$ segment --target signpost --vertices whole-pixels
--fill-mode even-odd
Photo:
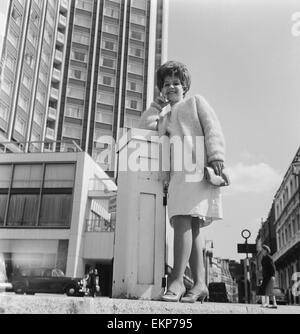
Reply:
[[[248,290],[248,285],[247,283],[249,279],[249,287],[250,285],[250,278],[249,265],[249,261],[248,254],[250,253],[254,254],[257,252],[256,248],[256,244],[249,244],[248,241],[251,235],[251,233],[248,229],[244,229],[241,233],[241,236],[245,239],[245,243],[243,244],[238,244],[237,246],[238,253],[246,253],[246,258],[244,262],[244,274],[245,294],[245,303],[247,303],[249,299]],[[249,289],[249,294],[251,290],[252,289]]]

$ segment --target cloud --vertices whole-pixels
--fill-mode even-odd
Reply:
[[[263,193],[275,191],[279,186],[282,180],[282,177],[279,173],[266,163],[247,164],[240,162],[235,165],[231,167],[228,167],[228,171],[230,178],[231,182],[231,186],[227,188],[226,194],[247,193]]]

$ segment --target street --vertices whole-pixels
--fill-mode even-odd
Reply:
[[[25,295],[18,295],[6,292],[0,294],[0,314],[300,314],[300,306],[288,305],[279,305],[277,309],[272,309],[262,308],[260,305],[248,304],[218,303],[206,302],[202,304],[199,302],[193,304],[181,303],[170,303],[158,301],[119,299],[114,299],[106,297],[98,297],[94,298],[88,297],[68,297],[64,295],[41,294],[37,294],[33,296]]]

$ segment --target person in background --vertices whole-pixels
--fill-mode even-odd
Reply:
[[[87,285],[89,290],[89,295],[93,297],[95,297],[98,292],[100,292],[99,280],[99,276],[98,271],[96,268],[90,268],[89,272],[88,283]]]
[[[275,266],[272,258],[270,254],[271,254],[271,250],[270,250],[269,246],[268,246],[264,244],[262,247],[262,253],[263,255],[261,260],[262,272],[262,276],[263,278],[261,286],[260,285],[259,293],[262,297],[262,307],[277,308],[277,304],[275,295],[274,294],[275,270]],[[272,297],[273,304],[271,306],[270,301],[270,297]]]

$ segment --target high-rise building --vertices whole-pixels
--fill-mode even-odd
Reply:
[[[114,154],[105,154],[114,151],[113,139],[118,140],[120,129],[135,127],[143,111],[151,101],[155,93],[155,70],[166,58],[167,21],[168,7],[168,0],[10,0],[2,57],[2,73],[0,119],[0,140],[23,142],[21,149],[26,151],[45,150],[69,150],[67,142],[74,141],[106,170],[114,169]]]

